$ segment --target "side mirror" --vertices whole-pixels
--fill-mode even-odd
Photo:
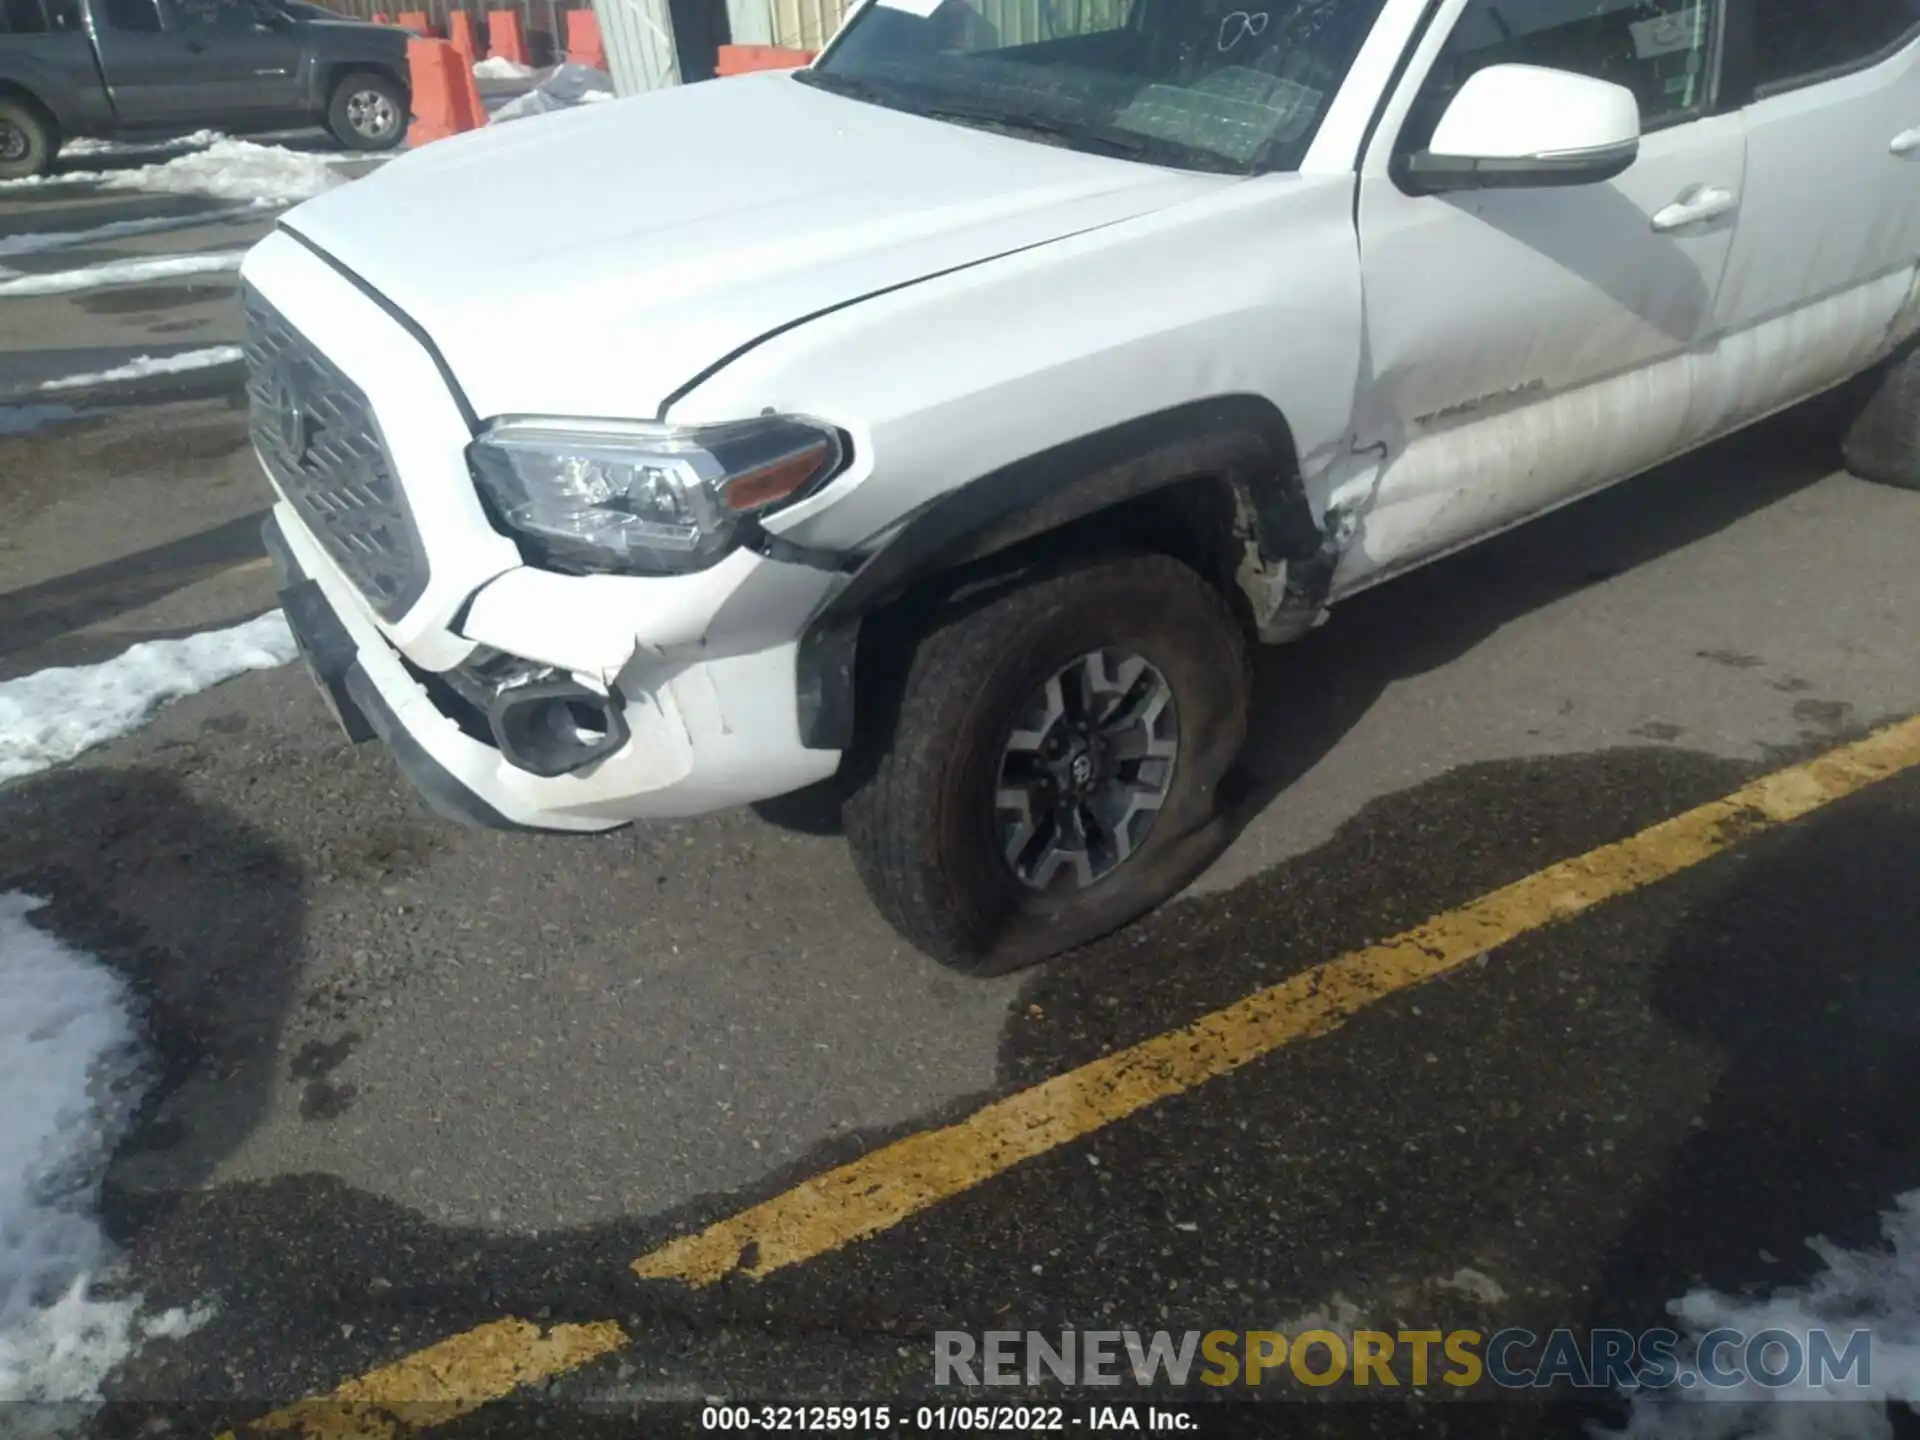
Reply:
[[[1642,123],[1636,96],[1625,87],[1565,71],[1515,64],[1489,66],[1472,75],[1447,107],[1427,149],[1401,158],[1395,175],[1406,188],[1425,195],[1462,190],[1590,185],[1611,180],[1628,170],[1638,157]]]

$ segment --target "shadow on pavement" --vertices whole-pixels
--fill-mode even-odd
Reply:
[[[264,509],[223,523],[211,529],[68,575],[0,595],[0,657],[31,649],[66,634],[142,607],[191,584],[264,554],[260,528],[266,513]]]
[[[1920,898],[1911,876],[1920,845],[1920,786],[1893,782],[1756,844],[1736,883],[1678,928],[1654,972],[1648,998],[1660,1019],[1718,1055],[1719,1080],[1697,1099],[1697,1115],[1656,1189],[1641,1198],[1595,1287],[1591,1323],[1636,1329],[1671,1324],[1667,1304],[1698,1287],[1745,1299],[1803,1286],[1825,1265],[1806,1243],[1818,1236],[1846,1249],[1885,1252],[1879,1217],[1920,1183],[1920,965]],[[1838,1335],[1888,1319],[1858,1307],[1829,1317]],[[1920,1420],[1903,1406],[1889,1413],[1897,1435],[1920,1435]]]
[[[26,892],[49,902],[36,921],[128,978],[143,1002],[146,1034],[158,1062],[158,1075],[116,1168],[134,1164],[171,1189],[187,1191],[201,1185],[253,1127],[269,1094],[277,1041],[298,974],[304,904],[302,871],[296,858],[237,817],[201,803],[165,772],[82,767],[12,782],[0,791],[0,889]],[[151,1118],[179,1103],[193,1111],[192,1126]]]
[[[1811,411],[1791,414],[1356,597],[1337,608],[1329,623],[1296,645],[1262,652],[1256,665],[1254,710],[1234,814],[1243,826],[1321,760],[1394,682],[1444,666],[1516,620],[1592,585],[1610,581],[1722,531],[1830,475],[1837,464],[1831,439],[1818,430]]]

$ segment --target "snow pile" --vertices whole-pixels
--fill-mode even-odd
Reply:
[[[246,202],[260,208],[292,204],[309,199],[346,180],[336,167],[344,157],[304,152],[217,135],[205,148],[147,165],[119,170],[58,171],[52,174],[0,181],[0,190],[47,185],[90,185],[98,188],[152,193],[205,195]]]
[[[201,150],[155,164],[107,174],[100,180],[103,188],[165,193],[204,194],[226,199],[250,201],[261,207],[307,200],[344,181],[327,156],[223,137]]]
[[[494,56],[479,61],[472,67],[476,78],[491,80],[518,80],[530,78],[538,72],[534,67],[522,64],[502,56]]]
[[[1893,1440],[1894,1431],[1883,1409],[1888,1399],[1920,1408],[1920,1190],[1897,1197],[1895,1210],[1881,1218],[1890,1251],[1853,1252],[1819,1239],[1808,1243],[1826,1266],[1804,1289],[1786,1289],[1764,1299],[1742,1302],[1705,1289],[1692,1292],[1669,1307],[1687,1337],[1680,1352],[1682,1385],[1692,1372],[1694,1385],[1638,1394],[1626,1429],[1607,1433],[1614,1440]],[[1825,1329],[1836,1353],[1844,1353],[1853,1331],[1868,1330],[1872,1333],[1870,1384],[1858,1385],[1859,1374],[1827,1378],[1823,1390],[1803,1382],[1772,1389],[1747,1381],[1737,1388],[1718,1389],[1698,1383],[1697,1352],[1703,1337],[1723,1327],[1751,1335],[1778,1328],[1804,1339],[1811,1330]],[[1718,1352],[1719,1364],[1727,1367],[1738,1358],[1737,1347]]]
[[[71,270],[25,275],[0,272],[0,297],[19,297],[65,293],[100,287],[239,270],[245,251],[235,251],[206,254],[157,257],[104,262]]]
[[[297,651],[283,615],[276,610],[237,626],[178,639],[138,643],[117,658],[91,666],[53,668],[0,684],[0,782],[30,774],[74,758],[88,749],[134,729],[160,704],[195,693],[250,670],[276,667],[291,661]]]
[[[40,901],[17,893],[0,894],[0,1405],[8,1406],[10,1434],[52,1433],[61,1416],[19,1402],[97,1402],[104,1379],[146,1339],[187,1334],[209,1317],[202,1311],[142,1316],[139,1298],[95,1299],[93,1281],[113,1259],[95,1214],[104,1167],[140,1096],[141,1059],[126,986],[113,972],[27,923]]]
[[[605,72],[589,67],[570,63],[561,65],[536,88],[516,98],[492,113],[493,122],[515,120],[615,98],[611,78]]]
[[[54,391],[136,380],[153,376],[174,374],[238,362],[245,356],[243,348],[236,345],[221,345],[160,356],[141,355],[121,365],[98,372],[72,375],[45,382],[37,388],[42,391]]]
[[[133,141],[118,141],[90,138],[78,138],[66,141],[60,147],[60,156],[93,156],[144,152],[158,149],[189,148],[202,148],[227,138],[222,131],[202,129],[171,139],[145,139]]]

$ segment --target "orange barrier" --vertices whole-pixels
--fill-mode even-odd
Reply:
[[[566,12],[566,28],[567,36],[566,61],[606,71],[608,66],[602,37],[596,14],[590,10],[573,9]]]
[[[520,15],[517,11],[496,9],[488,12],[488,46],[490,55],[506,59],[516,64],[525,65],[530,63]]]
[[[409,133],[409,145],[418,146],[484,125],[488,119],[479,96],[471,64],[447,40],[415,38],[409,41],[408,54],[411,79],[413,123]]]
[[[410,30],[420,37],[430,37],[433,33],[431,22],[426,12],[399,12],[397,19],[400,27]]]
[[[475,32],[470,12],[463,9],[455,9],[448,12],[448,40],[470,67],[480,57],[477,49]]]
[[[716,77],[722,77],[758,71],[798,68],[811,62],[818,52],[759,45],[720,45],[717,50]]]

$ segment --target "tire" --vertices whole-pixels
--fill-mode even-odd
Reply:
[[[1859,381],[1859,392],[1841,445],[1846,469],[1860,478],[1912,490],[1920,490],[1920,346],[1911,346]]]
[[[22,179],[45,174],[51,167],[57,151],[57,143],[54,128],[45,113],[31,101],[11,96],[0,96],[0,180]]]
[[[1078,560],[939,617],[918,636],[864,703],[841,816],[857,868],[877,907],[904,939],[939,962],[961,972],[987,976],[1023,967],[1097,939],[1172,897],[1221,852],[1228,838],[1217,794],[1245,739],[1249,690],[1247,642],[1222,597],[1190,569],[1168,557],[1142,556]],[[1125,851],[1113,832],[1071,864],[1054,858],[1052,822],[1024,818],[1068,812],[1004,807],[1001,797],[1060,793],[1045,778],[1022,790],[1033,773],[1080,775],[1072,756],[1045,758],[1032,736],[1068,734],[1072,717],[1046,725],[1045,707],[1078,687],[1119,701],[1114,714],[1153,708],[1154,718],[1100,739],[1091,805],[1136,807],[1135,794],[1164,786],[1158,809],[1132,830]],[[1165,755],[1169,733],[1178,747],[1170,760],[1113,761],[1114,745]],[[1098,653],[1098,673],[1083,668]],[[1116,687],[1101,690],[1099,672]]]
[[[328,128],[344,147],[354,150],[371,152],[395,149],[404,140],[409,122],[409,102],[404,89],[388,76],[374,71],[356,71],[345,75],[335,87],[328,108]]]

